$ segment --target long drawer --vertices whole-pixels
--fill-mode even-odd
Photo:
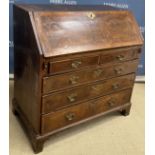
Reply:
[[[134,74],[130,74],[128,75],[122,76],[115,78],[98,82],[94,84],[86,85],[81,86],[72,88],[73,89],[68,89],[64,92],[59,92],[46,95],[42,97],[42,113],[48,113],[62,108],[66,106],[70,106],[76,103],[96,97],[100,96],[120,90],[132,87],[134,82],[134,78],[135,76]]]
[[[83,119],[87,118],[96,114],[98,114],[112,109],[118,106],[120,106],[129,102],[130,102],[131,90],[132,89],[126,89],[128,90],[121,91],[117,93],[113,93],[113,94],[98,98],[99,99],[91,100],[90,102],[86,102],[73,106],[70,107],[53,113],[45,114],[47,115],[42,115],[42,124],[41,133],[43,134],[57,129],[68,125],[79,121]]]
[[[76,71],[76,72],[62,74],[48,77],[43,78],[43,94],[45,94],[54,91],[68,88],[74,86],[81,85],[79,84],[89,83],[94,81],[98,81],[98,80],[111,78],[117,76],[123,75],[135,72],[137,68],[138,62],[138,60],[136,59],[137,60],[120,63],[113,65],[109,65],[98,67],[92,68],[85,70]]]

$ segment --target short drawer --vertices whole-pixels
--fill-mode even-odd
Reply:
[[[44,94],[57,90],[59,90],[75,86],[85,83],[89,83],[91,82],[114,77],[131,73],[135,72],[137,68],[138,64],[138,60],[134,60],[134,61],[125,62],[116,64],[114,65],[110,65],[98,67],[82,70],[70,73],[68,73],[52,76],[43,78],[43,92]]]
[[[108,80],[101,81],[94,84],[86,85],[81,86],[70,89],[68,89],[64,92],[59,92],[46,95],[42,97],[42,113],[48,113],[62,108],[66,106],[70,106],[76,103],[90,99],[110,93],[120,90],[132,87],[134,82],[134,78],[135,78],[134,74],[132,74],[128,75],[122,76]]]
[[[103,54],[101,55],[100,64],[115,63],[126,61],[136,59],[140,57],[140,51],[141,53],[140,49],[129,49],[131,50],[127,49],[123,49],[118,51],[117,50],[111,51],[107,54]]]
[[[90,102],[85,102],[68,108],[52,113],[47,114],[42,116],[42,126],[41,130],[42,134],[50,132],[55,130],[69,125],[77,122],[94,115],[110,110],[114,108],[130,102],[131,90],[132,89],[127,89],[129,90],[126,90],[116,93],[102,97],[95,100],[91,100]]]
[[[88,56],[82,57],[71,59],[59,61],[54,62],[50,62],[49,65],[49,73],[52,74],[58,73],[65,72],[73,70],[76,70],[87,66],[91,66],[96,65],[98,64],[99,56],[97,55],[93,56]]]

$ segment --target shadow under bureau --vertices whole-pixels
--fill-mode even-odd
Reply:
[[[42,151],[44,141],[50,136],[55,133],[65,129],[79,124],[100,116],[114,111],[118,111],[124,115],[128,115],[130,110],[131,105],[130,101],[139,59],[143,42],[138,26],[131,12],[127,11],[115,10],[114,8],[102,6],[96,6],[92,7],[88,6],[38,5],[14,5],[14,87],[13,112],[17,115],[27,134],[31,142],[35,153]]]

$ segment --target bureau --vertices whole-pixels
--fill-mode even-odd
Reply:
[[[15,114],[23,126],[29,138],[35,153],[41,152],[46,139],[55,133],[111,112],[117,111],[125,116],[129,114],[131,105],[130,101],[139,59],[143,42],[143,39],[140,33],[139,28],[131,12],[122,10],[116,10],[115,8],[102,6],[85,6],[41,5],[20,5],[14,5],[14,95],[12,109]]]

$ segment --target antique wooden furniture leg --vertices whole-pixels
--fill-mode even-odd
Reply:
[[[41,152],[43,150],[43,146],[44,142],[42,139],[37,139],[37,136],[36,139],[33,140],[32,145],[34,152],[37,153]]]
[[[16,102],[14,98],[12,100],[12,111],[15,116],[18,116],[18,111],[16,110],[16,106],[15,103],[16,105],[15,101]]]
[[[30,125],[24,116],[18,105],[19,104],[17,104],[15,99],[13,99],[12,102],[12,110],[13,114],[17,117],[25,132],[29,139],[30,139],[31,145],[34,151],[34,153],[38,153],[42,151],[43,149],[43,147],[45,139],[39,135],[35,133]]]
[[[130,105],[125,108],[126,109],[121,110],[121,114],[125,116],[128,116],[130,114],[131,104]]]

